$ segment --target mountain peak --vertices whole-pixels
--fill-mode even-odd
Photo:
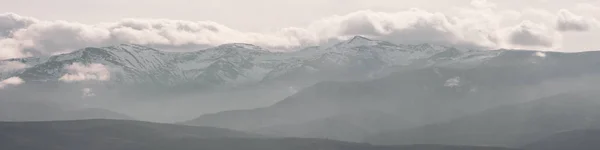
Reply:
[[[344,49],[357,47],[364,46],[373,46],[382,44],[391,45],[386,42],[379,41],[370,39],[366,37],[362,36],[355,36],[350,39],[345,41],[340,42],[330,48],[340,49]]]
[[[355,36],[346,42],[348,44],[352,44],[367,45],[375,41],[373,40],[372,40],[363,36],[358,35],[356,36]]]
[[[102,47],[102,49],[113,49],[130,50],[142,51],[146,50],[155,51],[160,51],[153,48],[141,45],[135,44],[127,44],[123,43],[125,44],[121,44],[113,46],[106,47]]]

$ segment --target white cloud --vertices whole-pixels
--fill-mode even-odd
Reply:
[[[110,73],[108,69],[104,65],[100,64],[92,64],[86,65],[78,63],[75,63],[64,68],[68,70],[68,73],[62,76],[62,77],[58,79],[65,82],[73,82],[91,80],[106,81],[110,79]]]
[[[598,21],[593,18],[586,18],[582,16],[579,16],[567,10],[563,9],[561,10],[560,10],[558,14],[557,25],[557,29],[560,31],[587,31],[589,30],[596,25],[597,25]]]
[[[4,80],[0,81],[0,89],[5,88],[6,86],[13,85],[11,86],[23,84],[25,82],[19,77],[10,77],[12,78],[8,78]]]
[[[14,40],[16,39],[4,38],[0,38],[0,60],[12,58],[18,58],[30,56],[31,55],[23,51],[21,44],[22,41]]]
[[[545,39],[556,39],[554,33],[547,35],[537,31],[551,32],[545,26],[536,24],[530,21],[513,25],[503,26],[503,21],[510,20],[520,17],[519,12],[513,11],[504,11],[498,13],[489,8],[483,9],[479,8],[473,9],[462,8],[458,16],[451,16],[441,13],[434,13],[418,9],[414,9],[393,13],[388,13],[368,11],[361,11],[342,16],[334,16],[317,22],[307,29],[318,32],[319,37],[326,39],[359,34],[377,38],[377,39],[389,41],[402,44],[414,44],[427,43],[484,48],[553,48],[555,44],[550,43],[536,44],[526,44],[520,43],[507,34],[523,35],[515,32],[520,31],[527,31],[532,34],[527,37],[531,38],[534,36],[543,36],[544,42],[549,41]],[[556,41],[550,40],[551,43]]]
[[[4,14],[0,14],[0,37],[6,37],[12,34],[12,32],[16,31],[18,29],[24,28],[36,22],[37,22],[37,20],[33,18],[20,16],[16,14],[12,13],[2,13]]]
[[[20,62],[12,61],[3,61],[5,62],[0,62],[0,72],[8,72],[23,69],[29,66]]]
[[[530,21],[524,21],[520,24],[508,30],[508,34],[507,38],[510,45],[514,45],[514,47],[531,48],[547,48],[560,47],[560,41],[562,37],[558,32],[542,24],[534,23]]]
[[[84,24],[75,22],[38,20],[38,19],[11,14],[0,15],[0,47],[0,59],[29,56],[33,54],[50,54],[61,53],[88,46],[103,46],[124,43],[145,44],[161,47],[179,47],[212,46],[234,42],[255,44],[270,49],[288,49],[304,46],[320,44],[354,35],[363,35],[402,44],[430,43],[495,49],[496,48],[558,49],[562,44],[560,33],[556,34],[554,30],[569,31],[587,31],[594,21],[588,21],[594,18],[582,18],[566,10],[562,10],[558,13],[553,13],[547,10],[535,8],[519,10],[504,9],[500,10],[496,4],[488,0],[471,0],[470,7],[454,9],[451,13],[434,12],[416,8],[394,12],[380,12],[368,10],[358,11],[342,15],[335,15],[311,22],[305,27],[289,27],[261,33],[236,30],[212,21],[196,21],[157,19],[124,19],[119,21],[96,24]],[[587,10],[593,10],[596,6],[580,4],[576,9]]]

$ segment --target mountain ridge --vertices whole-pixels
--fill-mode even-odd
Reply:
[[[388,42],[372,40],[361,36],[357,36],[329,47],[321,47],[306,51],[282,52],[272,52],[256,45],[241,43],[230,43],[191,52],[168,52],[136,44],[124,44],[102,47],[88,47],[68,53],[44,57],[34,57],[2,60],[1,62],[17,62],[26,64],[28,66],[11,73],[0,73],[0,80],[17,75],[27,81],[54,81],[67,72],[63,68],[74,63],[91,64],[102,64],[111,70],[111,81],[130,84],[141,83],[153,83],[170,86],[187,83],[191,80],[198,84],[234,86],[248,84],[254,84],[271,79],[278,78],[291,70],[295,70],[306,73],[313,72],[333,72],[328,70],[334,68],[341,73],[348,69],[357,71],[362,74],[371,74],[382,68],[391,66],[406,65],[412,60],[429,56],[447,49],[447,47],[436,47],[429,45],[420,46],[396,45]],[[372,66],[360,66],[363,62],[370,62]],[[348,67],[357,65],[360,67]],[[376,68],[375,70],[366,68]]]

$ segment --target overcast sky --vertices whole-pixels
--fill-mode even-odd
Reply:
[[[600,0],[0,0],[0,10],[5,12],[0,15],[0,58],[22,57],[31,55],[60,53],[87,46],[103,46],[122,43],[150,44],[171,47],[194,47],[194,45],[216,45],[233,42],[249,43],[273,49],[292,49],[299,46],[316,45],[334,39],[355,35],[363,35],[402,44],[430,43],[494,49],[499,48],[508,48],[565,51],[577,51],[600,50],[600,11]]]

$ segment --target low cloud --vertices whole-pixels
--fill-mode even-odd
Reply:
[[[60,81],[69,82],[74,82],[92,80],[102,81],[106,81],[110,79],[110,71],[104,65],[100,64],[92,64],[86,65],[79,63],[75,63],[64,68],[68,70],[68,73],[59,78]]]
[[[4,80],[0,81],[0,89],[2,89],[8,86],[14,86],[19,85],[24,83],[26,81],[24,81],[19,77],[10,77],[12,78],[8,78]]]
[[[0,62],[0,72],[9,72],[18,70],[23,69],[28,67],[27,65],[20,62],[12,61],[3,61],[5,62]]]
[[[23,41],[14,40],[16,39],[6,38],[1,38],[0,36],[0,60],[12,58],[18,58],[30,56],[32,55],[25,52],[21,43]]]

